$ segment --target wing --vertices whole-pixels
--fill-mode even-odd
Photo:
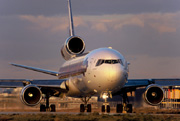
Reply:
[[[129,79],[127,83],[125,84],[124,88],[129,88],[134,87],[138,88],[137,87],[147,86],[151,84],[156,84],[160,86],[180,86],[180,79],[174,79],[176,78],[172,79],[168,78],[170,79]]]
[[[0,79],[0,88],[12,88],[23,87],[28,81],[29,80],[21,79]]]
[[[60,79],[62,79],[66,78],[70,76],[74,76],[82,74],[86,71],[86,67],[81,67],[83,68],[74,71],[70,71],[69,73],[69,71],[65,72],[57,72],[43,69],[29,66],[16,64],[12,63],[11,65],[18,67],[23,68],[30,70],[33,70],[34,71],[43,73],[51,75],[56,76]]]
[[[150,79],[129,79],[125,85],[124,84],[124,88],[134,88],[150,85],[148,84],[153,84],[156,82],[154,80]]]
[[[122,89],[119,91],[113,94],[113,95],[117,95],[125,92],[131,92],[136,90],[136,88],[141,87],[145,87],[151,84],[156,84],[163,87],[164,86],[180,86],[180,79],[172,79],[168,78],[170,79],[129,79]]]
[[[31,84],[33,84],[39,87],[49,89],[53,89],[54,90],[55,89],[59,91],[68,91],[68,88],[66,84],[67,79],[58,79],[56,80],[35,80],[31,81]]]
[[[56,95],[54,94],[60,92],[67,92],[68,90],[68,88],[66,84],[67,79],[59,79],[53,80],[55,79],[49,80],[36,80],[20,79],[0,79],[0,88],[12,88],[23,87],[27,85],[31,85],[29,84],[35,85],[41,88],[42,91],[49,91],[54,92],[56,93],[52,94],[52,95]],[[60,76],[64,77],[64,74],[59,74],[58,72],[42,69],[34,67],[27,66],[25,65],[21,65],[12,63],[11,65],[18,67],[19,67],[35,71],[51,75],[56,76]]]
[[[180,86],[180,79],[176,78],[178,79],[172,79],[168,78],[170,79],[151,79],[153,80],[155,84],[157,84],[161,86]]]
[[[59,76],[59,73],[54,71],[47,70],[34,67],[26,66],[27,65],[22,65],[11,63],[11,65],[18,67],[19,67],[31,70],[43,73],[55,76]]]
[[[52,90],[56,90],[60,92],[65,92],[63,91],[67,92],[68,90],[66,83],[67,79],[63,79],[51,80],[35,80],[19,79],[0,79],[0,88],[12,88],[23,87],[27,85],[32,84],[37,86],[41,88],[41,89]]]
[[[147,86],[151,84],[154,84],[155,83],[154,80],[148,79],[129,79],[124,86],[124,87],[117,92],[112,95],[118,95],[123,93],[135,91],[137,89],[135,88]]]

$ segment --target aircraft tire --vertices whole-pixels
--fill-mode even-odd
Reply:
[[[132,104],[127,104],[127,113],[132,113]]]
[[[45,105],[41,104],[40,107],[40,112],[46,112],[46,108]]]
[[[80,112],[85,112],[85,108],[84,104],[81,104],[80,107]]]
[[[102,110],[100,111],[105,112],[105,105],[102,105]]]
[[[116,111],[118,113],[122,113],[123,111],[123,105],[121,104],[117,104]]]
[[[55,104],[51,104],[50,107],[51,112],[56,112],[56,108]]]
[[[110,113],[110,105],[107,105],[107,113]]]
[[[91,104],[88,104],[87,107],[87,112],[91,112]]]

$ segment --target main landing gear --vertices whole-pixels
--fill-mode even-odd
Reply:
[[[82,98],[81,99],[83,103],[84,101],[84,104],[81,104],[80,107],[80,112],[85,112],[85,109],[87,112],[91,112],[92,108],[91,109],[91,104],[87,104],[87,103],[90,99],[92,97],[84,97]]]
[[[129,100],[126,92],[122,94],[123,102],[123,104],[117,104],[116,111],[118,113],[132,113],[132,104],[129,104]]]
[[[44,112],[48,111],[52,112],[56,112],[56,108],[55,104],[51,104],[49,107],[49,100],[50,96],[51,95],[47,94],[45,96],[46,101],[46,105],[42,104],[40,106],[40,112]]]
[[[123,94],[122,93],[123,103],[121,104],[117,104],[116,111],[118,113],[132,113],[132,104],[129,104],[129,100],[127,94],[127,93],[125,90]],[[101,94],[101,98],[103,98],[105,100],[102,106],[102,110],[101,110],[103,114],[105,112],[110,113],[110,106],[108,102],[107,101],[108,98],[112,98],[112,95],[110,91],[106,91]]]

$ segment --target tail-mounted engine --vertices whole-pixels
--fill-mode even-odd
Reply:
[[[63,46],[61,50],[61,53],[65,60],[67,60],[75,56],[79,55],[83,53],[85,49],[85,44],[83,40],[84,39],[79,38],[81,37],[76,36],[72,36],[70,37],[66,40],[64,45]]]
[[[144,94],[144,98],[147,103],[151,105],[157,105],[161,103],[163,101],[164,97],[164,91],[160,86],[153,84],[152,84],[148,86],[147,85],[146,90]]]
[[[20,97],[23,103],[29,106],[34,106],[39,104],[42,98],[42,93],[40,89],[35,85],[28,85],[24,87],[21,91]]]

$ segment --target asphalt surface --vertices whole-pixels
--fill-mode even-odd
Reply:
[[[61,115],[66,114],[75,115],[82,114],[82,113],[76,112],[0,112],[0,115],[21,115],[32,114],[30,115],[34,114],[38,114],[37,115],[41,114],[46,115],[50,115],[52,114],[55,115],[53,114],[57,115]],[[146,113],[148,114],[145,113],[141,115],[163,115],[176,116],[180,116],[179,114],[157,114],[151,113],[153,114]],[[99,115],[105,114],[108,115],[125,115],[128,113],[122,114],[124,113],[99,113]],[[130,113],[127,115],[137,115],[137,113]],[[85,113],[87,112],[83,113],[84,114],[87,115],[92,113]]]

